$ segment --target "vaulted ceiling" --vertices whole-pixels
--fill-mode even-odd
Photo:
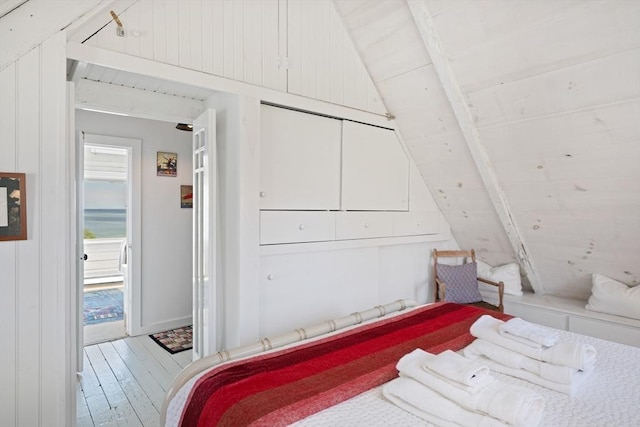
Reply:
[[[629,1],[408,1],[401,0],[375,1],[338,0],[334,3],[389,112],[395,116],[399,129],[436,201],[447,218],[460,247],[473,247],[492,265],[519,259],[536,291],[564,296],[587,298],[591,287],[591,273],[598,272],[630,284],[640,283],[640,33],[640,3]]]

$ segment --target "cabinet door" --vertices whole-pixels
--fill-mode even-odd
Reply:
[[[379,263],[378,248],[369,248],[331,250],[264,256],[260,258],[260,287],[259,296],[260,336],[270,336],[291,331],[295,327],[309,326],[381,303],[378,294],[378,268]]]
[[[394,131],[344,120],[343,129],[342,198],[341,210],[375,210],[404,211],[408,210],[409,167],[409,162],[396,136]]]
[[[338,210],[340,201],[340,161],[341,139],[341,121],[325,117],[269,106],[263,104],[261,108],[260,185],[260,209],[295,210]]]

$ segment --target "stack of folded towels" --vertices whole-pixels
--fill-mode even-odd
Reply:
[[[587,344],[572,342],[560,342],[557,332],[528,322],[516,317],[505,322],[488,315],[483,315],[470,327],[470,332],[477,339],[462,351],[465,357],[485,364],[494,371],[520,378],[547,388],[571,395],[573,394],[586,374],[592,370],[595,364],[596,356],[595,348]]]
[[[543,398],[538,394],[521,387],[500,382],[491,375],[487,367],[449,350],[437,355],[431,354],[420,349],[416,349],[400,359],[396,366],[401,376],[386,384],[383,388],[384,396],[399,407],[437,426],[452,427],[465,426],[474,427],[521,426],[536,427],[543,417],[545,403]]]

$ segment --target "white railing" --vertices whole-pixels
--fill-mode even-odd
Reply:
[[[84,252],[87,256],[87,260],[84,263],[84,274],[85,282],[88,281],[95,283],[99,282],[122,281],[122,274],[120,270],[120,247],[125,238],[104,238],[100,239],[84,239]]]

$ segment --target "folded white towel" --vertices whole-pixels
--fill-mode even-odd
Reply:
[[[486,415],[464,409],[452,401],[412,379],[402,377],[392,380],[383,386],[383,395],[393,403],[407,411],[438,426],[455,427],[461,426],[476,427],[506,427],[506,424]]]
[[[485,366],[481,365],[466,358],[450,350],[445,351],[426,360],[426,366],[433,371],[451,380],[466,386],[475,386],[482,385],[489,373],[489,369]]]
[[[568,366],[586,372],[590,371],[594,368],[596,360],[596,349],[591,345],[573,342],[559,342],[553,346],[542,350],[541,355],[541,360],[559,365]]]
[[[525,359],[534,360],[522,354],[500,346],[484,339],[478,338],[462,350],[464,357],[469,359],[478,361],[480,364],[480,356],[484,356],[494,361],[516,369],[522,369],[525,364]]]
[[[522,426],[537,426],[543,415],[545,403],[541,396],[522,387],[511,385],[495,380],[490,374],[483,387],[478,387],[472,392],[457,386],[452,382],[432,372],[429,368],[425,368],[426,363],[437,357],[420,349],[416,350],[402,357],[396,366],[402,377],[410,377],[456,403],[462,407],[472,411],[479,411],[487,414],[506,423]]]
[[[537,360],[543,361],[562,366],[567,366],[584,371],[588,371],[592,369],[595,363],[596,357],[596,349],[591,345],[573,342],[560,342],[549,348],[534,348],[530,346],[522,344],[505,337],[499,333],[499,327],[506,322],[488,315],[483,315],[471,326],[470,331],[473,336],[489,341],[493,343]]]
[[[533,347],[538,347],[542,346],[549,347],[555,344],[559,341],[559,334],[555,331],[539,326],[516,317],[511,319],[500,325],[499,331],[503,336]]]
[[[472,360],[481,361],[478,356],[483,356],[511,368],[518,369],[523,369],[538,375],[543,378],[552,381],[565,384],[571,384],[578,372],[577,369],[566,366],[562,366],[536,360],[482,339],[476,339],[473,343],[463,349],[464,356]]]
[[[513,368],[499,363],[487,358],[484,356],[480,356],[480,360],[484,363],[488,365],[491,371],[500,373],[518,378],[546,388],[566,394],[570,396],[575,396],[581,385],[589,374],[585,372],[579,372],[575,375],[570,384],[566,384],[548,380],[534,373],[521,369]]]

